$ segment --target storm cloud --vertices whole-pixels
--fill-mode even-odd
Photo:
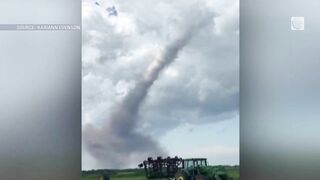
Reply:
[[[99,164],[101,164],[107,167],[110,166],[120,168],[126,165],[130,161],[132,157],[138,157],[142,159],[148,156],[153,156],[166,155],[165,151],[150,137],[136,130],[138,123],[138,115],[140,108],[146,97],[150,88],[158,78],[162,70],[175,60],[177,57],[179,52],[186,46],[197,30],[207,23],[211,16],[203,16],[198,21],[184,27],[187,29],[178,37],[176,37],[162,49],[160,51],[158,57],[155,58],[147,68],[140,80],[136,84],[134,88],[124,97],[123,101],[119,103],[111,114],[110,120],[103,124],[102,128],[88,127],[84,127],[83,136],[85,145],[89,152],[95,157]]]
[[[159,137],[175,128],[186,123],[190,124],[211,123],[237,117],[238,82],[237,51],[237,42],[231,38],[237,37],[237,22],[231,21],[236,5],[230,0],[225,4],[214,3],[212,4],[205,1],[137,1],[133,3],[122,1],[115,1],[101,2],[101,6],[106,7],[116,6],[119,16],[110,16],[101,8],[95,8],[91,1],[84,1],[83,36],[83,160],[84,168],[118,168],[133,167],[148,156],[171,155],[170,148],[159,143]],[[224,7],[230,10],[225,14],[218,14],[225,11]]]

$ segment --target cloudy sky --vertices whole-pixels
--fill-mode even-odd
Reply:
[[[239,164],[239,61],[238,57],[239,47],[239,0],[178,0],[174,1],[166,0],[137,0],[133,1],[117,0],[84,0],[82,9],[83,43],[82,55],[83,67],[82,77],[83,87],[83,150],[82,169],[111,168],[123,168],[134,167],[149,156],[164,155],[162,156],[201,157],[207,157],[210,164]]]

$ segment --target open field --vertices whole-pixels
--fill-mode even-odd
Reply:
[[[111,174],[111,180],[147,180],[144,174],[144,170],[140,169],[128,169],[126,170],[103,170],[87,171],[83,171],[82,174],[82,180],[97,180],[99,175],[105,173]],[[237,166],[227,166],[225,167],[228,173],[233,179],[234,180],[239,180],[239,167]],[[159,180],[167,180],[165,179],[156,179]]]
[[[143,176],[138,176],[136,177],[111,177],[111,180],[148,180]],[[96,180],[99,178],[95,175],[93,176],[88,176],[82,177],[82,180]]]
[[[227,173],[228,171],[228,175],[234,179],[232,180],[240,180],[240,177],[239,166],[227,166],[226,168],[225,166]]]
[[[88,171],[84,171],[82,174],[82,180],[97,180],[99,175],[102,174],[111,174],[111,180],[146,180],[144,173],[145,172],[141,169],[128,169],[126,170],[102,170]]]

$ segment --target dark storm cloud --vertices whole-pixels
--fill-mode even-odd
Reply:
[[[234,10],[237,6],[234,0],[209,2],[204,0],[183,0],[171,1],[167,0],[155,1],[138,1],[131,3],[127,1],[105,2],[104,6],[109,7],[115,5],[120,13],[114,17],[110,17],[100,8],[92,6],[92,2],[84,6],[83,31],[83,124],[83,141],[86,141],[83,151],[83,169],[97,168],[132,167],[149,155],[155,156],[172,152],[168,149],[164,149],[158,142],[160,138],[165,134],[185,123],[210,123],[237,117],[238,80],[237,25],[234,20],[237,16]],[[222,14],[213,18],[212,14],[217,12]],[[171,61],[160,62],[167,56]],[[170,71],[176,72],[177,76],[171,76]],[[154,55],[161,52],[159,58],[154,58]],[[205,26],[200,25],[199,22],[204,22]],[[155,66],[159,62],[161,67]],[[156,69],[150,70],[153,65]]]
[[[102,128],[100,129],[91,126],[89,127],[85,127],[83,135],[85,145],[92,156],[102,165],[109,167],[109,166],[120,168],[127,164],[132,156],[144,158],[150,156],[166,155],[165,151],[150,137],[137,131],[138,119],[139,110],[147,95],[149,90],[157,79],[158,79],[160,72],[177,58],[178,54],[188,43],[192,37],[197,31],[208,19],[208,17],[202,19],[198,22],[188,26],[186,31],[166,46],[159,56],[151,62],[140,81],[137,82],[135,86],[117,106],[111,115],[110,120],[103,124]]]

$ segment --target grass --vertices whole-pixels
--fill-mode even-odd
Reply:
[[[143,176],[139,176],[141,177],[137,176],[139,177],[111,177],[111,180],[148,180]],[[87,177],[82,177],[82,180],[96,180],[99,178],[96,176],[85,176]]]
[[[80,180],[97,180],[99,175],[104,173],[111,174],[111,180],[147,180],[146,176],[145,178],[144,170],[140,169],[129,169],[125,170],[102,170],[84,171],[82,174],[82,179]],[[234,179],[232,180],[239,180],[240,178],[239,171],[239,167],[237,166],[226,166],[225,168],[229,175],[230,176]],[[167,180],[165,179],[157,179],[160,180]]]
[[[145,176],[131,176],[123,177],[111,176],[111,180],[147,180]],[[89,175],[85,176],[82,176],[82,180],[96,180],[98,179],[98,175]]]
[[[103,170],[89,171],[83,172],[82,179],[83,180],[97,180],[99,175],[102,174],[111,174],[111,180],[147,180],[145,177],[144,172],[143,170],[137,169],[130,169],[126,170]]]
[[[233,178],[233,180],[240,180],[239,167],[240,166],[229,166],[224,168],[226,169],[226,170],[229,176]]]

